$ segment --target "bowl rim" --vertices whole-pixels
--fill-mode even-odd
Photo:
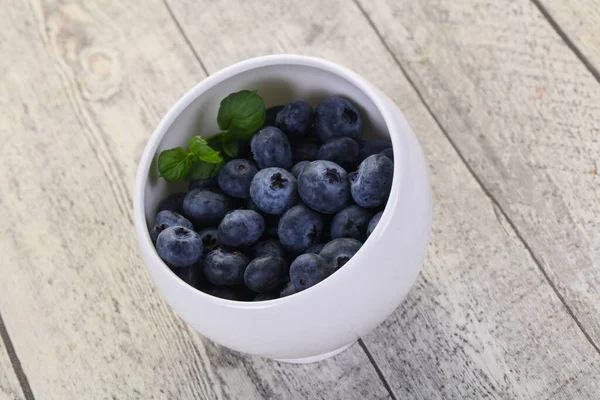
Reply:
[[[176,285],[180,290],[189,292],[219,306],[249,309],[259,309],[296,301],[302,301],[304,297],[313,293],[315,288],[334,285],[337,277],[352,273],[354,256],[339,270],[314,286],[286,297],[256,302],[224,299],[203,292],[187,284],[174,273],[158,255],[150,237],[145,216],[145,190],[151,165],[159,145],[173,123],[190,104],[208,90],[224,81],[247,71],[264,67],[294,65],[316,68],[336,75],[344,79],[361,91],[375,106],[383,118],[389,133],[395,160],[394,165],[394,173],[390,195],[377,226],[356,254],[368,251],[375,241],[369,239],[381,235],[391,221],[391,201],[394,193],[397,197],[406,173],[406,152],[407,146],[405,135],[393,134],[400,127],[386,103],[386,97],[362,76],[348,68],[328,60],[316,57],[290,54],[276,54],[251,58],[230,65],[206,77],[190,89],[171,107],[160,121],[150,136],[139,161],[134,185],[133,204],[134,223],[140,250],[147,253],[167,271],[167,275],[176,281]]]

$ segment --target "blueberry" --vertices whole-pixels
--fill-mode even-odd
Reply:
[[[358,163],[358,156],[359,150],[357,142],[355,140],[345,137],[339,137],[337,138],[333,138],[324,143],[319,150],[317,157],[318,159],[331,161],[339,165],[346,170],[355,170]]]
[[[267,293],[260,293],[255,296],[253,300],[254,301],[265,301],[277,299],[279,296],[280,295],[276,292],[271,292]]]
[[[321,215],[304,205],[297,205],[286,212],[280,219],[278,229],[280,241],[283,247],[293,253],[298,254],[303,252],[310,246],[319,242],[323,228],[323,219]]]
[[[156,225],[167,225],[167,227],[174,226],[182,226],[193,230],[193,224],[187,219],[180,214],[172,211],[167,210],[163,210],[156,215],[155,222]]]
[[[313,121],[313,110],[310,104],[301,100],[294,101],[286,105],[276,116],[276,126],[288,135],[289,138],[300,137],[305,136],[311,128]]]
[[[249,192],[250,183],[258,170],[254,164],[247,160],[239,159],[235,159],[226,163],[219,172],[218,179],[218,183],[222,191],[228,195],[237,198],[246,199],[250,197]]]
[[[228,300],[241,301],[247,301],[252,299],[251,295],[249,291],[243,287],[221,287],[213,285],[207,285],[201,289],[202,291],[210,295],[224,299]]]
[[[363,124],[361,116],[356,107],[346,99],[339,97],[332,97],[325,100],[318,105],[315,111],[315,128],[320,139],[324,142],[335,137],[347,137],[357,140],[361,138],[363,130]]]
[[[306,254],[312,253],[315,254],[319,254],[325,245],[324,243],[318,243],[313,245],[312,245],[303,252]]]
[[[393,148],[388,148],[378,153],[387,157],[393,162],[394,160],[394,155]]]
[[[216,226],[221,220],[232,208],[232,202],[228,197],[216,190],[212,190],[194,189],[187,194],[183,203],[184,215],[194,223],[197,228],[203,227]]]
[[[308,206],[321,213],[330,214],[337,212],[347,204],[350,196],[350,186],[347,177],[346,171],[338,165],[330,161],[319,160],[313,162],[305,167],[298,178],[298,190],[301,198]]]
[[[158,212],[166,210],[176,212],[183,215],[183,205],[184,199],[188,193],[182,192],[180,193],[176,193],[170,195],[162,201],[160,203],[158,207]]]
[[[180,214],[176,212],[167,210],[163,210],[157,214],[154,227],[150,230],[150,236],[153,243],[156,243],[157,238],[160,233],[165,229],[172,226],[182,226],[193,230],[194,228],[192,223]]]
[[[218,230],[215,228],[207,228],[197,232],[200,236],[203,243],[204,250],[204,254],[206,254],[213,250],[217,249],[219,247],[218,236]]]
[[[268,255],[262,257],[256,258],[249,263],[244,274],[244,284],[251,290],[258,293],[263,293],[272,291],[280,287],[287,280],[287,265],[284,259],[280,257],[272,255]]]
[[[317,159],[317,156],[322,143],[318,137],[311,135],[295,140],[292,145],[292,149],[294,162],[307,161],[313,161]]]
[[[315,285],[327,277],[331,271],[325,259],[318,255],[314,254],[302,254],[294,260],[290,267],[290,280],[296,290],[301,291]]]
[[[257,206],[250,197],[246,203],[245,209],[252,210],[257,212],[262,215],[265,220],[265,235],[269,229],[273,227],[277,228],[278,220],[279,222],[280,215],[267,214]]]
[[[279,295],[280,298],[288,296],[298,292],[294,286],[291,282],[288,282],[281,291]]]
[[[367,230],[367,237],[370,236],[379,222],[380,219],[383,213],[383,211],[381,211],[373,216],[369,222]]]
[[[189,267],[183,268],[172,268],[172,270],[178,277],[189,285],[195,288],[199,288],[200,284],[204,279],[202,272],[202,262],[200,261],[195,264]]]
[[[352,238],[364,242],[367,236],[367,228],[372,215],[371,211],[355,205],[350,205],[336,214],[332,222],[331,229],[331,239],[344,238]]]
[[[189,189],[190,191],[196,189],[215,189],[219,187],[217,177],[211,177],[213,178],[192,180],[189,184]]]
[[[277,115],[280,111],[284,109],[285,105],[276,105],[266,109],[265,116],[264,127],[269,126],[275,126],[275,123]]]
[[[355,182],[358,175],[358,171],[353,171],[348,174],[348,182],[350,182],[350,187],[352,187],[352,182]]]
[[[222,286],[231,286],[243,284],[243,280],[244,272],[250,260],[243,254],[236,251],[230,252],[223,249],[215,249],[206,256],[203,269],[204,275],[209,282],[215,285]]]
[[[291,167],[293,163],[293,159],[290,142],[287,137],[282,131],[275,127],[265,127],[253,136],[251,143],[251,148],[254,159],[260,170],[271,167],[278,167],[286,169]]]
[[[220,223],[218,227],[218,233],[219,243],[230,248],[236,248],[250,246],[257,242],[263,234],[265,227],[265,223],[263,217],[255,211],[251,210],[236,210],[227,214]]]
[[[326,244],[319,254],[322,257],[326,260],[328,264],[334,271],[337,270],[350,260],[355,253],[359,250],[362,245],[359,241],[349,238],[337,238]]]
[[[259,242],[254,245],[252,249],[252,253],[254,258],[270,255],[277,256],[287,260],[287,254],[285,250],[281,244],[278,240],[271,239],[267,239]]]
[[[378,140],[364,140],[359,143],[359,162],[361,162],[366,158],[372,155],[377,154],[388,148],[390,148],[393,146],[389,140],[376,139]]]
[[[360,165],[357,174],[353,179],[351,183],[351,194],[356,204],[366,208],[374,208],[383,205],[388,199],[392,184],[393,174],[393,162],[387,157],[381,154],[378,154],[367,157]]]
[[[159,255],[164,262],[171,267],[179,267],[177,268],[189,267],[198,262],[203,252],[203,246],[202,241],[199,235],[191,229],[179,226],[172,226],[162,231],[157,238],[156,248]]]
[[[268,168],[262,170],[257,173],[251,183],[250,190],[250,195],[255,204],[265,213],[276,215],[280,215],[297,203],[298,199],[297,186],[297,180],[291,173],[281,168]]]
[[[311,161],[300,161],[293,166],[291,170],[292,175],[297,178],[302,171],[306,165],[310,164]]]

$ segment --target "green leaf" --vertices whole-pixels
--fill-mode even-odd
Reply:
[[[179,147],[173,149],[162,151],[159,156],[158,163],[159,172],[162,177],[169,182],[174,182],[186,176],[191,168],[194,156],[183,149],[184,148]]]
[[[191,181],[199,179],[206,179],[218,176],[219,172],[224,164],[224,161],[217,163],[208,163],[200,160],[196,160],[193,164],[186,177],[186,180]]]
[[[191,153],[198,159],[204,161],[208,163],[219,163],[223,160],[219,153],[209,146],[206,140],[205,140],[200,136],[195,136],[189,140],[188,145]]]
[[[231,134],[225,134],[220,137],[220,142],[222,150],[225,154],[234,159],[237,155],[239,150],[239,146],[238,141],[233,138]]]
[[[206,139],[209,145],[210,146],[217,151],[221,152],[222,151],[221,142],[221,137],[225,135],[226,133],[227,132],[222,132],[220,133],[212,136]]]
[[[235,139],[248,139],[263,126],[265,118],[265,108],[263,99],[255,91],[245,90],[231,94],[221,101],[218,113],[217,120],[218,125],[221,130],[230,132]]]

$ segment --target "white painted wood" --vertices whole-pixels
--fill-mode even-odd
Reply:
[[[170,6],[206,67],[211,72],[244,58],[264,54],[286,52],[323,56],[351,67],[382,88],[401,106],[422,142],[431,168],[434,202],[434,228],[431,246],[421,278],[405,304],[365,341],[398,398],[507,398],[539,399],[594,398],[599,391],[600,357],[575,323],[508,222],[472,176],[417,96],[358,8],[351,2],[329,1],[278,2],[274,0],[255,2],[169,1]],[[393,43],[410,53],[411,40],[419,41],[422,35],[443,37],[446,30],[469,31],[470,40],[483,40],[477,33],[477,19],[464,26],[447,27],[421,21],[429,3],[434,14],[439,2],[404,2],[379,2],[370,8],[389,34],[403,38]],[[460,107],[470,116],[462,96],[461,84],[470,89],[470,78],[462,76],[427,88],[429,96],[445,97],[444,86],[455,85],[453,101],[437,108],[438,118],[445,120]],[[501,121],[506,129],[514,124],[527,128],[525,120],[504,115],[504,120],[487,121],[491,124],[478,129],[488,142],[499,141],[503,134],[494,129]],[[457,3],[457,7],[430,18],[443,21],[450,16],[477,13],[477,4]],[[480,60],[471,73],[483,82],[489,78],[486,73],[497,60]],[[468,60],[455,59],[449,50],[435,56],[437,69],[444,69],[450,62],[459,64]],[[532,195],[533,180],[523,179],[515,182],[512,191]],[[483,28],[502,32],[512,39],[510,19]],[[542,64],[523,69],[514,62],[513,69],[534,76],[541,73]],[[510,162],[522,154],[514,145],[501,154]],[[557,151],[545,146],[542,150],[527,148],[551,158],[558,157]],[[476,152],[467,154],[469,161],[483,163],[483,156]],[[486,108],[481,116],[476,112],[472,118],[487,119],[493,111]],[[535,26],[546,24],[532,15],[529,23]],[[471,131],[465,130],[457,139],[466,142]],[[505,40],[500,42],[509,56],[513,51]],[[482,10],[495,7],[480,1]],[[409,35],[402,30],[404,25],[410,25]],[[432,69],[425,58],[418,62]],[[511,14],[511,7],[498,15]],[[531,205],[526,210],[542,212]],[[573,60],[574,70],[581,66]],[[495,103],[499,108],[512,106]],[[572,227],[568,234],[578,234]],[[474,97],[473,102],[487,100]],[[393,5],[404,7],[398,12]],[[568,79],[580,79],[579,74]]]
[[[8,355],[6,347],[1,338],[0,340],[0,400],[18,400],[25,399],[21,388],[12,366],[11,362]]]
[[[596,0],[573,0],[569,1],[559,0],[539,0],[540,3],[560,27],[570,40],[582,54],[594,67],[596,71],[600,71],[600,29],[597,28],[600,24],[600,3]]]
[[[201,338],[176,317],[158,295],[138,255],[131,218],[131,192],[137,160],[146,140],[160,117],[183,92],[205,76],[162,2],[81,1],[31,1],[12,7],[2,7],[0,38],[0,110],[0,186],[2,277],[0,281],[0,309],[37,399],[193,399],[332,399],[384,399],[390,397],[359,345],[321,364],[303,366],[285,365],[231,353]]]

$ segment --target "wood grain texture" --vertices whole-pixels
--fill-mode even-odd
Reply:
[[[362,1],[362,5],[405,70],[466,161],[509,218],[529,246],[539,265],[581,324],[597,351],[600,344],[600,179],[598,174],[600,155],[600,85],[545,19],[534,4],[526,0],[499,2],[478,0],[398,2],[379,0],[374,2]]]
[[[598,27],[600,24],[600,3],[596,0],[573,0],[569,1],[553,0],[538,0],[542,8],[559,27],[569,40],[581,54],[594,72],[597,79],[600,79],[600,31]]]
[[[359,9],[352,3],[341,1],[307,1],[283,4],[274,0],[250,2],[168,1],[174,13],[210,73],[243,58],[266,54],[287,52],[321,56],[351,67],[388,93],[403,110],[423,145],[431,170],[434,205],[434,226],[431,245],[421,277],[405,303],[379,328],[363,340],[372,354],[399,399],[517,398],[528,399],[593,398],[600,390],[600,384],[594,377],[600,375],[600,358],[579,329],[510,225],[491,199],[486,195],[419,99]],[[400,20],[396,15],[384,21],[392,29]],[[500,25],[496,29],[509,30],[509,26]],[[528,185],[517,190],[531,190]]]
[[[24,400],[25,398],[16,375],[14,371],[4,342],[0,338],[0,400]]]
[[[158,119],[182,93],[205,76],[162,2],[154,1],[140,3],[89,0],[80,2],[52,1],[13,2],[0,13],[1,29],[0,132],[0,201],[3,223],[0,232],[3,277],[0,281],[0,307],[26,374],[37,399],[274,399],[389,398],[388,393],[359,345],[322,364],[304,366],[286,365],[231,353],[200,337],[178,319],[157,293],[138,255],[131,214],[131,193],[137,160]]]

